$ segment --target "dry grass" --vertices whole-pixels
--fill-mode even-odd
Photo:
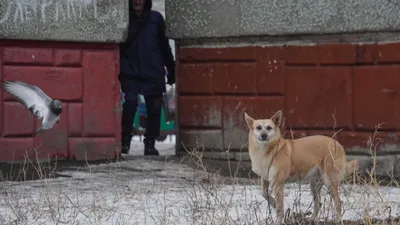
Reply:
[[[0,224],[145,224],[262,224],[274,219],[274,209],[268,210],[267,202],[262,198],[258,179],[246,178],[239,178],[237,174],[238,168],[229,168],[232,173],[230,177],[221,176],[218,171],[211,171],[204,163],[203,150],[199,148],[189,151],[180,159],[170,158],[164,161],[140,158],[122,162],[106,163],[95,165],[88,163],[84,166],[76,167],[74,171],[58,172],[58,177],[49,177],[49,174],[54,174],[54,164],[27,160],[23,168],[30,166],[39,174],[39,179],[28,181],[4,181],[0,183]],[[400,191],[394,179],[390,187],[381,186],[374,172],[374,166],[369,173],[357,175],[343,184],[341,191],[344,212],[342,224],[397,224],[400,208]],[[308,224],[307,218],[297,216],[312,210],[312,199],[308,185],[288,184],[285,189],[285,205],[288,221],[292,224]],[[330,196],[323,190],[320,216],[321,224],[328,224],[333,212]],[[371,145],[371,155],[375,157],[375,148]],[[25,168],[20,175],[27,177]],[[3,176],[3,181],[11,178]]]

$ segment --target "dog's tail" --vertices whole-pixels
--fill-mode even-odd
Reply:
[[[349,177],[355,173],[355,172],[358,168],[358,161],[356,160],[350,160],[352,161],[347,161],[346,164],[345,168],[344,177],[345,179]]]

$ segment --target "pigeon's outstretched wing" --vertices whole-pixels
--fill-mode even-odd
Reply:
[[[48,104],[53,100],[44,93],[41,89],[36,86],[32,85],[19,81],[4,81],[0,87],[13,96],[31,112],[33,116],[38,117],[36,118],[41,119],[49,113]]]

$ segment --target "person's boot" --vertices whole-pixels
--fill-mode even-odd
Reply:
[[[155,147],[155,140],[147,139],[145,137],[144,142],[144,146],[145,144],[144,151],[144,155],[154,155],[158,156],[159,154],[158,150]]]

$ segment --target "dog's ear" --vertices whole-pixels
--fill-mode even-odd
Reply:
[[[254,119],[251,117],[245,112],[245,119],[248,126],[251,131],[253,128]]]
[[[280,110],[278,111],[270,118],[274,123],[277,127],[280,127],[282,118],[282,111]]]

